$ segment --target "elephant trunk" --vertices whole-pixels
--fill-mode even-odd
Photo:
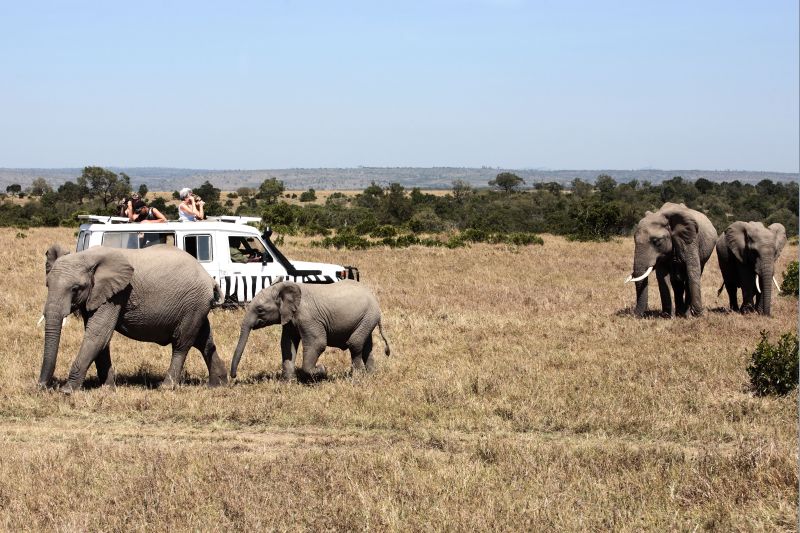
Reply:
[[[634,313],[635,316],[639,317],[644,315],[648,307],[648,277],[654,267],[641,260],[638,255],[634,262],[633,271],[628,281],[635,281],[636,291],[636,303]]]
[[[771,281],[774,273],[774,265],[769,261],[764,261],[757,270],[756,275],[760,282],[761,293],[758,297],[758,302],[757,311],[762,314],[769,316],[771,313],[771,303],[773,288]]]
[[[251,326],[248,324],[243,324],[241,330],[240,335],[235,352],[232,359],[230,375],[231,378],[236,378],[237,374],[237,369],[251,330]]]
[[[45,388],[51,383],[55,368],[60,340],[63,318],[60,314],[54,313],[47,313],[45,316],[45,339],[42,365],[38,382],[39,388]]]

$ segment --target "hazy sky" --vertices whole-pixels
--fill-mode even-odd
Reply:
[[[514,0],[167,2],[48,2],[0,0],[0,167],[159,166],[223,169],[376,166],[487,166],[564,169],[637,168],[799,171],[798,1],[536,1]]]

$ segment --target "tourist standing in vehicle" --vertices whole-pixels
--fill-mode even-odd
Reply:
[[[133,193],[130,198],[127,202],[127,207],[125,212],[130,222],[135,222],[139,214],[139,210],[146,204],[142,200],[139,193]]]
[[[142,205],[139,210],[137,214],[136,222],[147,223],[163,223],[167,222],[166,217],[157,209],[153,207],[149,207],[146,205]]]
[[[204,217],[204,210],[203,212],[204,202],[201,200],[196,200],[190,188],[184,188],[178,193],[181,199],[181,203],[179,206],[179,220],[184,221],[193,221],[202,220]]]

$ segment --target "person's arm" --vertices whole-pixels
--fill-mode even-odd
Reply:
[[[166,218],[165,217],[160,211],[155,208],[152,208],[152,212],[156,217],[156,219],[152,220],[145,220],[142,222],[149,223],[163,223],[167,222]]]
[[[195,205],[196,205],[197,217],[199,219],[203,219],[205,218],[204,213],[204,202],[201,200],[200,202],[196,202]]]
[[[127,204],[126,213],[129,220],[129,222],[134,222],[136,219],[138,215],[134,212],[133,206],[133,202],[128,200]]]

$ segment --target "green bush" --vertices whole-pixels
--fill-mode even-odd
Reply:
[[[397,235],[398,231],[394,226],[390,225],[381,225],[371,231],[370,236],[374,238],[381,238],[394,237]]]
[[[796,260],[789,263],[786,270],[783,275],[783,280],[780,289],[781,295],[798,297],[798,261]]]
[[[518,232],[516,233],[510,233],[504,236],[504,243],[521,246],[534,245],[543,245],[544,243],[543,239],[537,235],[532,233],[522,233]]]
[[[753,391],[758,395],[785,395],[794,389],[798,383],[798,338],[795,334],[790,332],[782,335],[777,345],[772,345],[768,339],[768,335],[765,331],[761,331],[761,340],[752,355],[750,364],[747,369]]]
[[[332,247],[339,249],[343,248],[354,249],[366,249],[373,245],[370,241],[360,236],[349,233],[342,233],[331,237],[326,237],[321,241],[312,241],[311,246]]]

